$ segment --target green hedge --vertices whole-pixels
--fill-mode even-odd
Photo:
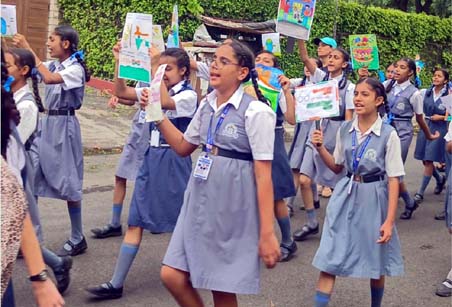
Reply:
[[[426,68],[421,76],[424,85],[430,84],[431,70],[436,64],[448,68],[452,67],[452,52],[450,43],[452,39],[452,18],[443,19],[423,14],[412,14],[390,9],[385,9],[340,1],[337,14],[334,0],[321,0],[316,9],[311,37],[332,36],[335,19],[337,23],[337,39],[341,46],[348,49],[348,34],[356,34],[373,33],[377,35],[382,69],[390,63],[404,56],[413,57],[417,54],[421,54],[421,59],[426,62]],[[59,0],[60,9],[63,13],[63,19],[79,31],[81,39],[81,46],[87,53],[87,61],[95,76],[112,79],[113,69],[113,62],[110,49],[120,35],[127,12],[136,12],[151,13],[155,24],[162,24],[167,34],[171,17],[173,2],[161,0],[125,0],[121,1],[105,0]],[[226,0],[222,1],[204,0],[179,0],[180,32],[183,40],[191,40],[195,30],[200,23],[195,16],[200,13],[210,16],[240,20],[263,21],[275,18],[279,0]],[[282,66],[289,77],[298,76],[302,73],[302,67],[296,52],[292,54],[283,53],[281,60]],[[309,44],[310,54],[315,55],[315,46]],[[287,43],[283,40],[283,47]]]

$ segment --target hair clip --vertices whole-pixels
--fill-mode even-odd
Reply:
[[[77,51],[70,56],[70,58],[71,60],[75,58],[78,55],[79,58],[83,60],[84,58],[84,54],[83,50],[79,50]]]
[[[13,81],[14,83],[14,77],[10,76],[5,80],[5,81],[3,85],[3,87],[6,92],[10,92],[11,90],[11,85]]]
[[[32,67],[31,74],[32,76],[36,76],[38,74],[38,70],[35,66],[33,69]]]

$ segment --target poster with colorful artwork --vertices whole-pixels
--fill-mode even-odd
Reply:
[[[262,42],[263,50],[265,50],[271,52],[276,56],[281,56],[280,38],[280,34],[278,33],[265,33],[267,34],[262,34]]]
[[[16,5],[1,5],[1,35],[4,36],[12,36],[16,34],[17,32]]]
[[[172,17],[171,28],[168,37],[167,44],[167,48],[177,48],[180,46],[179,33],[179,25],[178,10],[178,6],[174,4],[173,8]]]
[[[270,101],[272,109],[276,112],[278,104],[278,100],[281,89],[281,86],[279,82],[279,77],[285,73],[279,69],[274,67],[266,66],[259,64],[255,66],[258,74],[258,84],[259,88],[264,96]]]
[[[161,98],[160,94],[161,86],[167,64],[163,64],[165,65],[160,65],[155,73],[154,78],[153,78],[149,88],[149,93],[148,104],[145,109],[146,115],[146,122],[151,122],[158,121],[163,119],[163,113],[161,105]]]
[[[296,121],[300,122],[317,118],[325,118],[339,116],[339,93],[338,82],[335,80],[331,80],[325,82],[299,87],[295,89],[295,111]]]
[[[353,69],[358,69],[362,67],[366,67],[370,70],[378,70],[380,65],[379,62],[379,56],[376,35],[372,34],[363,34],[361,35],[350,35],[349,38],[350,49],[352,60],[352,65]]]
[[[153,25],[152,30],[152,46],[156,48],[161,52],[165,51],[165,46],[162,32],[162,28],[161,25]]]
[[[119,58],[119,73],[118,77],[137,81],[150,82],[150,58],[148,54],[148,50],[151,46],[152,36],[152,15],[137,13],[127,13],[126,19],[121,42],[121,48]]]
[[[304,40],[308,40],[309,38],[314,16],[316,0],[280,0],[278,10],[276,26],[276,31],[284,35]]]

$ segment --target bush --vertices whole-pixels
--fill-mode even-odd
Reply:
[[[424,86],[431,84],[432,68],[437,65],[450,68],[452,64],[452,53],[450,47],[452,36],[452,18],[442,19],[438,17],[421,14],[406,13],[396,10],[379,8],[340,1],[337,13],[334,0],[321,0],[316,9],[311,37],[333,36],[334,21],[337,17],[337,40],[340,45],[348,49],[348,34],[376,33],[380,52],[381,69],[398,59],[405,56],[413,57],[418,53],[426,64],[426,68],[421,75]],[[170,24],[173,1],[153,0],[144,1],[138,0],[108,1],[102,0],[58,0],[63,14],[63,19],[80,32],[81,48],[87,52],[87,61],[95,76],[112,79],[114,67],[110,49],[121,34],[126,12],[152,13],[154,22],[162,25],[167,35]],[[195,16],[200,13],[210,16],[240,20],[263,21],[275,18],[279,0],[227,0],[223,1],[191,0],[179,0],[180,35],[183,40],[191,40],[194,32],[200,22]],[[293,54],[282,53],[281,64],[289,77],[300,76],[303,72],[296,48]],[[314,44],[308,44],[311,56],[316,54]],[[286,42],[284,38],[281,45],[284,49]]]

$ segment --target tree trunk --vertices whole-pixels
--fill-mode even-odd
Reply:
[[[425,0],[424,6],[423,4],[422,6],[421,0],[415,0],[416,12],[417,13],[426,12],[424,13],[429,14],[430,12],[431,7],[433,0]]]
[[[408,6],[409,0],[392,0],[390,6],[403,11],[407,12],[408,10]],[[416,0],[416,4],[419,1],[421,0]]]

